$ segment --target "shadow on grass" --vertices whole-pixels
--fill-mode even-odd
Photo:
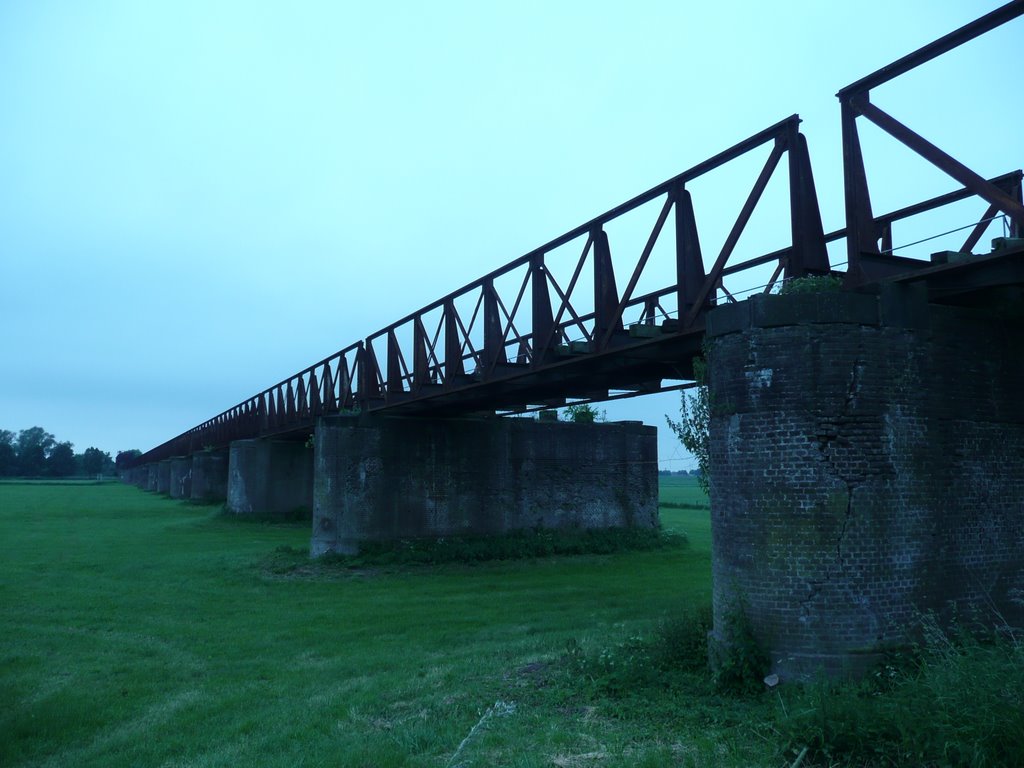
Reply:
[[[527,530],[488,536],[455,536],[435,538],[412,538],[389,542],[367,542],[357,555],[328,554],[312,561],[307,551],[287,546],[279,547],[258,565],[265,573],[281,576],[325,576],[349,573],[366,573],[367,569],[463,564],[585,555],[606,555],[627,552],[680,549],[688,544],[685,534],[646,529],[611,528],[596,530]]]

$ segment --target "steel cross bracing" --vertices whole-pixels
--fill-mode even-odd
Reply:
[[[873,218],[866,172],[858,134],[857,117],[864,117],[961,184],[963,196],[976,195],[989,203],[989,207],[961,250],[970,252],[979,241],[988,224],[997,213],[1005,214],[1010,224],[1010,237],[1019,239],[1024,233],[1024,208],[1022,204],[1020,176],[988,181],[884,111],[870,101],[870,91],[923,64],[1024,14],[1024,0],[1015,0],[840,90],[837,95],[840,101],[843,148],[847,243],[847,283],[852,286],[887,277],[902,267],[884,257],[892,248],[890,222]],[[911,264],[903,264],[902,269],[915,267]]]
[[[724,276],[766,263],[763,258],[733,265],[729,260],[770,179],[787,159],[792,244],[772,257],[777,266],[772,280],[830,271],[806,142],[799,130],[799,118],[795,114],[703,162],[265,390],[144,455],[143,461],[223,446],[236,439],[311,431],[318,417],[350,410],[442,415],[482,411],[510,411],[564,404],[567,399],[606,399],[613,390],[640,393],[661,391],[663,380],[692,380],[692,359],[700,354],[705,312],[715,304]],[[742,156],[767,145],[770,149],[710,270],[705,270],[693,204],[687,184]],[[658,210],[642,251],[627,263],[631,275],[620,291],[617,284],[607,226],[644,205]],[[671,217],[675,274],[659,289],[639,293],[636,288]],[[572,273],[559,276],[547,265],[550,252],[575,244],[580,246]],[[625,260],[616,254],[620,271]]]
[[[829,242],[846,238],[848,255],[847,289],[914,272],[931,275],[930,263],[892,255],[893,222],[976,195],[989,202],[989,209],[970,233],[961,250],[971,251],[997,213],[1008,217],[1013,238],[1024,232],[1020,170],[986,181],[868,102],[869,90],[1023,13],[1024,0],[1017,0],[840,91],[847,227],[824,234],[806,141],[799,130],[800,118],[791,116],[269,388],[142,455],[142,463],[227,445],[235,439],[310,433],[319,417],[349,411],[444,415],[483,411],[516,411],[564,405],[567,399],[593,401],[679,388],[678,381],[693,381],[693,359],[700,355],[706,311],[722,301],[735,301],[723,280],[770,263],[775,268],[763,292],[770,292],[779,279],[832,273],[826,248]],[[873,216],[855,117],[864,116],[954,177],[962,188],[881,216]],[[689,183],[765,145],[771,149],[710,269],[706,271]],[[787,167],[791,242],[786,248],[736,263],[730,261],[742,233],[783,158]],[[615,262],[631,276],[619,290],[608,227],[644,205],[658,211],[640,254],[628,258],[616,251]],[[658,244],[668,236],[675,263],[674,276],[660,288],[639,293],[637,287]],[[552,252],[575,244],[580,248],[573,271],[558,278],[548,262]],[[669,220],[673,235],[662,235]]]

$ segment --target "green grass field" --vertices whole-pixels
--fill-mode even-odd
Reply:
[[[922,651],[923,661],[856,687],[795,687],[740,696],[719,694],[702,658],[710,591],[710,530],[707,510],[663,507],[663,527],[688,534],[687,546],[612,554],[431,566],[348,567],[302,564],[293,551],[308,546],[308,525],[243,522],[121,485],[2,485],[0,493],[0,766],[269,766],[605,768],[647,766],[1011,765],[1024,751],[1024,647],[1018,640],[990,645],[940,643],[937,652]],[[663,494],[668,503],[697,505],[703,497],[693,482],[670,477]]]
[[[659,476],[660,502],[670,508],[709,508],[709,501],[707,495],[699,486],[695,477],[689,476]]]
[[[747,740],[724,731],[677,732],[671,718],[631,714],[543,680],[558,664],[570,639],[595,649],[648,629],[658,620],[710,601],[709,528],[705,512],[666,509],[663,525],[689,534],[690,544],[682,549],[436,567],[276,576],[267,566],[277,548],[307,546],[308,526],[246,523],[222,518],[214,510],[166,500],[127,486],[58,486],[0,485],[0,533],[5,555],[0,571],[0,765],[139,766],[337,765],[342,766],[447,766],[472,728],[495,702],[514,703],[515,713],[490,716],[458,753],[458,765],[550,766],[561,765],[714,764],[724,751],[750,757]]]

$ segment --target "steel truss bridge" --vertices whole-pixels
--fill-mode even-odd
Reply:
[[[982,303],[993,289],[1024,284],[1024,210],[1020,169],[986,180],[871,102],[871,90],[1023,14],[1024,0],[1015,0],[840,90],[846,227],[829,233],[823,231],[807,145],[795,114],[247,399],[142,455],[136,463],[146,463],[254,437],[309,435],[319,417],[349,411],[441,416],[477,412],[518,412],[653,393],[693,385],[693,359],[700,356],[706,313],[716,305],[737,300],[725,282],[770,264],[772,277],[759,289],[770,293],[780,280],[826,274],[842,276],[846,290],[876,290],[885,281],[925,281],[933,302]],[[858,131],[858,118],[867,120],[952,177],[960,185],[953,191],[883,215],[874,214]],[[935,263],[893,255],[893,224],[974,196],[989,205],[958,251],[971,252],[997,218],[1008,223],[1007,246],[985,256]],[[710,268],[706,268],[689,184],[767,145],[771,150]],[[736,263],[731,257],[770,180],[777,174],[788,176],[790,246]],[[638,256],[615,253],[620,275],[630,270],[625,284],[617,283],[608,228],[645,206],[657,215]],[[674,279],[658,289],[637,291],[658,245],[674,254]],[[842,273],[829,266],[828,243],[846,241],[847,262]],[[552,266],[552,252],[579,249],[573,269],[562,274]]]

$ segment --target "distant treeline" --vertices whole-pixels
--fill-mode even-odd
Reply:
[[[116,466],[109,453],[94,447],[87,448],[81,453],[75,453],[73,444],[69,441],[58,441],[54,435],[37,426],[16,433],[10,430],[0,429],[0,477],[58,477],[114,475]],[[123,459],[120,452],[117,459]],[[134,451],[123,454],[138,453]]]
[[[704,503],[682,502],[659,501],[658,507],[674,509],[703,510],[710,509],[710,503]]]
[[[694,469],[692,470],[678,470],[674,471],[670,470],[659,470],[658,474],[661,476],[691,476],[696,477],[700,476],[700,469]]]

